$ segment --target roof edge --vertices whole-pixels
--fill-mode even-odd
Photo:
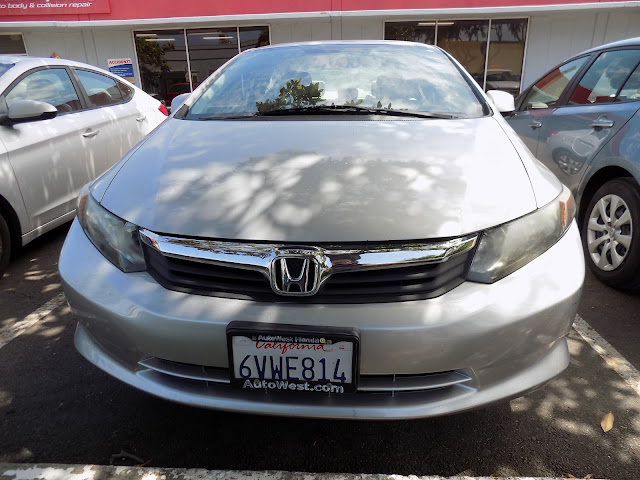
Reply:
[[[418,9],[331,11],[299,12],[260,14],[221,15],[215,16],[191,17],[152,18],[121,20],[98,20],[64,21],[41,20],[27,21],[0,21],[0,29],[9,28],[49,27],[54,28],[62,27],[66,28],[101,27],[150,27],[168,25],[179,25],[186,26],[216,23],[267,23],[280,21],[306,19],[320,19],[360,17],[407,17],[412,16],[435,17],[467,15],[481,17],[507,15],[525,15],[550,12],[630,8],[640,8],[640,1],[616,1],[612,2],[594,2],[562,4],[493,7]]]

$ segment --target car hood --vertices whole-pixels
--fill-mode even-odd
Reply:
[[[296,242],[381,241],[453,237],[477,231],[506,222],[536,209],[536,199],[526,171],[518,154],[497,120],[491,117],[454,120],[364,120],[360,117],[346,120],[287,119],[204,121],[169,119],[119,166],[101,200],[102,205],[113,213],[144,228],[161,233],[214,238]]]

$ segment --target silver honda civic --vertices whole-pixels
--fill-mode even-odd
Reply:
[[[237,412],[328,418],[391,419],[425,417],[462,411],[524,394],[561,373],[570,362],[566,338],[576,313],[584,277],[584,263],[571,193],[530,153],[500,114],[513,109],[513,98],[505,92],[483,92],[459,64],[441,49],[414,43],[373,41],[290,44],[244,51],[213,74],[189,97],[174,100],[172,116],[105,174],[84,189],[58,264],[67,298],[78,323],[74,345],[89,361],[125,383],[157,396],[184,404]]]

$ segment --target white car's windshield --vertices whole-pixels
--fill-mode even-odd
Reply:
[[[1,76],[5,73],[16,64],[10,63],[0,63],[0,76]]]
[[[236,116],[252,116],[317,112],[324,113],[346,113],[413,112],[427,116],[450,118],[473,118],[482,116],[485,110],[481,101],[457,67],[442,51],[421,46],[399,43],[395,44],[316,44],[260,49],[243,54],[225,68],[191,106],[185,118],[202,119]]]

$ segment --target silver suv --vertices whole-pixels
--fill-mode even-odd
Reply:
[[[562,182],[570,188],[579,206],[578,221],[589,267],[600,280],[613,287],[636,290],[640,285],[640,119],[640,37],[598,47],[575,56],[549,72],[522,93],[516,100],[516,110],[507,121],[538,159],[551,169]]]

